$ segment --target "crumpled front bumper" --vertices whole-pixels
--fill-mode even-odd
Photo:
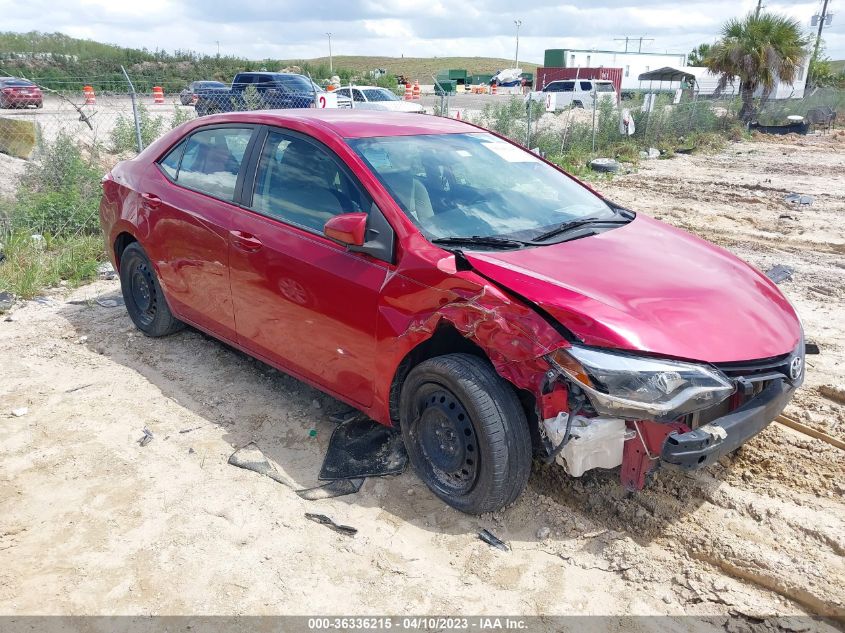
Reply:
[[[708,465],[736,449],[761,431],[781,413],[793,395],[795,387],[785,380],[775,380],[755,397],[729,414],[716,419],[697,429],[686,433],[673,432],[669,434],[662,448],[661,457],[663,463],[683,469],[690,470]]]

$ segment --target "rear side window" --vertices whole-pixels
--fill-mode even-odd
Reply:
[[[180,185],[215,197],[227,201],[233,201],[236,184],[248,143],[253,133],[252,128],[218,128],[198,131],[182,142],[167,155],[160,163],[161,168],[173,178]]]
[[[162,170],[173,179],[176,179],[180,161],[187,141],[183,140],[160,161],[159,164]]]
[[[273,131],[268,134],[257,170],[252,206],[255,211],[297,226],[322,233],[325,222],[333,216],[345,213],[368,211],[371,203],[359,187],[340,166],[339,161],[327,149],[297,137],[279,132]]]
[[[588,81],[583,81],[581,82],[580,83],[580,87],[582,91],[586,91],[588,92],[592,90],[592,83]]]

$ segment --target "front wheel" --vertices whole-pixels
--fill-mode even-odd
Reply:
[[[468,354],[453,354],[424,361],[410,372],[403,386],[400,401],[400,423],[406,448],[415,471],[434,493],[449,505],[463,512],[477,514],[495,511],[513,502],[526,487],[530,472],[532,448],[526,417],[513,388],[499,376],[486,360]]]
[[[158,337],[169,335],[183,328],[184,324],[173,316],[166,301],[152,265],[141,246],[137,242],[129,245],[122,254],[120,262],[120,279],[122,292],[127,311],[134,324],[147,336]]]

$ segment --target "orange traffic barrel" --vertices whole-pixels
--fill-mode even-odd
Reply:
[[[404,100],[412,100],[413,95],[412,88],[410,82],[406,82],[405,87]]]
[[[492,83],[491,86],[491,90],[490,94],[495,95],[497,94],[497,85],[496,83]]]
[[[165,102],[163,88],[159,86],[155,86],[152,90],[154,99],[154,104],[164,104]]]
[[[92,86],[84,86],[83,90],[83,94],[85,98],[85,105],[96,105],[96,99],[94,90]]]
[[[412,99],[416,100],[420,99],[420,93],[421,95],[420,86],[418,80],[414,83],[412,94]]]

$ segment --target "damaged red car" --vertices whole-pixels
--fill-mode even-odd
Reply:
[[[445,503],[469,513],[491,512],[515,500],[527,484],[533,458],[558,462],[574,477],[594,468],[619,468],[624,487],[641,489],[649,472],[662,465],[691,470],[710,464],[756,435],[780,413],[804,378],[804,343],[801,322],[789,302],[766,276],[719,247],[608,200],[545,160],[486,130],[458,121],[430,116],[333,110],[234,113],[207,117],[184,124],[155,142],[136,158],[118,164],[103,180],[102,225],[131,319],[147,336],[165,336],[188,324],[322,390],[384,424],[400,429],[414,470]]]

